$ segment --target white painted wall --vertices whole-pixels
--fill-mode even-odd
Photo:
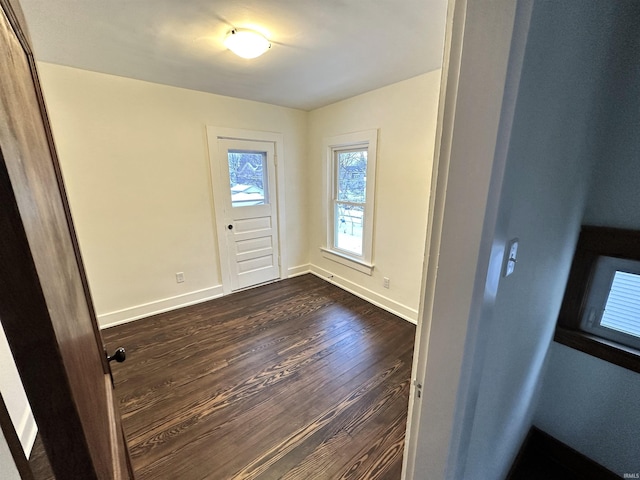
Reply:
[[[625,473],[640,474],[640,416],[638,412],[638,400],[640,396],[640,374],[620,367],[557,343],[553,343],[539,403],[536,411],[534,423],[543,430],[621,476]]]
[[[26,456],[28,457],[31,451],[37,432],[37,427],[31,409],[8,344],[3,328],[0,325],[0,392],[7,408],[7,410],[20,440]]]
[[[415,322],[417,315],[429,193],[440,71],[436,71],[310,112],[296,110],[176,88],[40,62],[39,69],[72,210],[96,308],[102,326],[148,315],[158,311],[222,294],[213,214],[205,126],[213,126],[275,132],[284,134],[287,259],[286,271],[291,275],[310,271],[323,276],[333,274],[336,283]],[[371,128],[379,128],[377,194],[374,251],[375,272],[372,278],[321,257],[319,247],[322,243],[321,174],[323,137]],[[174,273],[184,271],[186,282],[177,285]],[[382,289],[383,276],[391,278],[391,289]]]
[[[215,237],[206,132],[207,125],[282,133],[284,137],[287,257],[290,267],[307,264],[306,187],[308,172],[306,161],[306,112],[39,62],[39,72],[92,293],[101,326],[147,315],[157,311],[222,294],[217,241]],[[176,284],[175,272],[184,272],[185,283]]]
[[[534,421],[536,425],[567,444],[622,476],[625,473],[640,473],[640,417],[637,412],[640,395],[640,374],[625,369],[559,344],[553,343],[547,371]],[[615,15],[615,29],[611,29],[606,84],[600,93],[607,105],[598,115],[603,133],[596,154],[597,160],[583,218],[583,224],[640,230],[640,139],[637,134],[640,121],[640,86],[637,80],[640,76],[640,37],[637,32],[640,21],[640,5],[632,2],[615,2],[615,8],[603,20]]]
[[[309,177],[307,181],[309,208],[309,259],[313,273],[326,277],[333,274],[333,282],[408,319],[415,321],[417,317],[422,270],[434,145],[438,98],[441,72],[438,70],[327,106],[310,112],[308,134]],[[323,138],[378,128],[378,147],[373,252],[374,271],[370,276],[325,258],[321,255],[320,246],[326,246],[322,194],[323,162],[325,154],[322,144]],[[383,288],[383,277],[390,277],[390,289]]]

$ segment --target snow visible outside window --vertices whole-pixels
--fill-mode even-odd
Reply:
[[[266,155],[261,152],[235,152],[229,151],[228,155],[229,173],[232,204],[232,207],[237,207],[257,205],[263,205],[269,201],[265,194]]]
[[[336,248],[354,253],[361,256],[363,252],[363,233],[364,213],[366,202],[367,149],[336,152],[336,177],[337,194],[335,216]]]
[[[342,264],[371,276],[374,268],[373,257],[375,206],[375,185],[377,150],[377,129],[371,129],[366,131],[350,133],[325,138],[322,143],[326,154],[324,163],[325,175],[323,199],[325,207],[326,229],[326,243],[320,247],[323,257]]]

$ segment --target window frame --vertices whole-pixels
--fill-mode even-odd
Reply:
[[[377,129],[363,131],[324,138],[323,142],[324,156],[324,180],[323,184],[324,208],[325,244],[320,248],[324,257],[371,276],[374,268],[373,259],[373,244],[375,209],[375,196],[377,153]],[[346,202],[337,200],[337,179],[338,173],[337,154],[342,151],[352,151],[356,149],[367,150],[366,186],[363,218],[363,235],[362,255],[336,247],[336,204]]]
[[[638,277],[640,273],[640,262],[633,260],[601,255],[596,259],[589,290],[586,295],[580,324],[581,330],[640,350],[640,336],[621,331],[602,324],[606,306],[610,295],[616,274],[620,272],[630,274]]]
[[[562,304],[555,333],[554,340],[565,345],[630,370],[640,373],[640,350],[613,340],[601,337],[596,332],[584,330],[581,325],[588,305],[589,293],[595,279],[596,266],[600,257],[611,257],[627,260],[640,261],[640,231],[590,226],[583,226],[579,237]]]

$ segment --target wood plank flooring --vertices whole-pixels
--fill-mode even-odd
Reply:
[[[415,326],[313,276],[305,275],[112,328],[102,332],[109,352],[122,345],[128,350],[125,364],[111,363],[125,430],[137,479],[400,479]]]

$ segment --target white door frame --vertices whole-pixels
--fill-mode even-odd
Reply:
[[[218,255],[223,291],[224,296],[232,292],[231,270],[229,266],[229,260],[226,248],[226,224],[220,219],[216,218],[215,205],[224,205],[225,196],[228,192],[228,185],[224,185],[218,172],[219,164],[217,156],[219,139],[269,142],[274,144],[274,158],[276,169],[276,188],[275,205],[278,224],[279,274],[280,279],[287,278],[286,232],[284,168],[284,135],[279,133],[247,130],[241,129],[211,126],[206,127],[207,134],[211,187],[213,199],[212,210],[212,215],[217,236],[218,246]]]
[[[449,0],[436,144],[420,305],[416,335],[402,479],[427,478],[434,480],[462,478],[481,378],[478,374],[486,346],[486,333],[478,330],[479,319],[492,310],[495,297],[492,262],[497,258],[501,261],[504,249],[504,241],[496,236],[498,209],[514,112],[533,0],[477,0]],[[417,397],[416,384],[420,384],[421,398]]]

